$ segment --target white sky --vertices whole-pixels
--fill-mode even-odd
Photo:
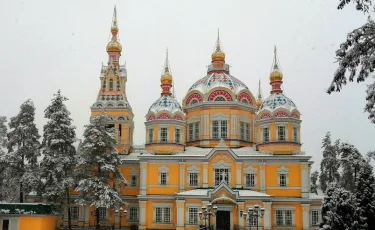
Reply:
[[[108,61],[105,48],[110,36],[109,30],[114,6],[116,3],[120,33],[120,40],[123,46],[122,63],[126,60],[128,74],[127,95],[135,116],[135,128],[134,139],[136,144],[143,144],[145,135],[144,120],[149,107],[160,95],[160,74],[163,67],[166,46],[169,50],[169,57],[174,79],[177,97],[180,102],[190,86],[205,75],[215,43],[218,28],[228,63],[232,66],[231,74],[244,82],[255,95],[257,91],[257,84],[259,77],[263,84],[263,93],[265,97],[269,95],[269,73],[272,61],[274,43],[276,44],[283,73],[285,94],[293,100],[302,114],[302,133],[303,149],[318,163],[321,158],[321,141],[327,131],[331,131],[334,140],[338,138],[353,144],[363,153],[375,149],[373,138],[375,125],[371,124],[363,110],[365,103],[365,84],[350,83],[342,92],[329,95],[325,93],[336,68],[334,53],[348,32],[366,22],[366,16],[356,11],[352,5],[341,11],[336,10],[338,1],[315,0],[261,1],[238,0],[234,1],[215,0],[161,1],[103,1],[83,0],[79,1],[1,0],[0,5],[0,77],[0,115],[11,117],[18,113],[20,104],[30,97],[37,108],[36,121],[41,134],[45,121],[43,112],[58,89],[70,99],[67,104],[77,129],[77,137],[82,137],[83,126],[89,122],[90,106],[95,102],[100,85],[99,78],[101,63]],[[314,168],[320,167],[314,163]]]

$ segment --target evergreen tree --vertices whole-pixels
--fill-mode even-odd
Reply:
[[[340,144],[339,140],[336,141],[334,145],[333,145],[331,141],[330,132],[328,132],[323,140],[323,158],[321,162],[320,184],[323,191],[325,191],[329,183],[339,181],[340,177],[339,170],[340,166],[340,162],[338,157],[339,149],[339,144]]]
[[[375,58],[373,52],[375,45],[375,22],[368,16],[368,21],[362,26],[348,33],[346,41],[344,41],[336,52],[336,57],[339,63],[339,66],[334,74],[333,80],[327,91],[329,94],[335,91],[340,91],[343,86],[347,84],[347,74],[350,82],[353,82],[355,78],[358,83],[363,82],[374,72],[375,66]],[[369,113],[368,118],[375,124],[375,81],[367,85],[365,111]],[[343,9],[347,4],[352,3],[356,4],[356,9],[368,13],[371,5],[371,0],[340,0],[338,7],[338,9]]]
[[[24,199],[24,195],[36,188],[40,187],[39,183],[37,157],[40,156],[39,147],[40,145],[39,140],[40,136],[34,122],[35,110],[34,103],[30,100],[28,100],[20,106],[20,111],[17,116],[11,118],[10,121],[9,126],[11,130],[7,135],[8,141],[7,147],[9,152],[5,156],[5,160],[8,165],[7,170],[7,183],[10,186],[19,187],[19,202],[23,203]]]
[[[80,174],[79,177],[81,178],[76,189],[79,193],[79,198],[75,201],[79,204],[83,204],[93,206],[96,208],[96,225],[99,226],[99,207],[114,208],[118,208],[120,204],[124,204],[117,189],[127,183],[118,168],[122,164],[115,146],[115,129],[108,126],[109,117],[104,115],[100,115],[93,118],[90,124],[85,126],[84,137],[78,156],[77,170]]]
[[[323,229],[334,230],[350,230],[359,229],[355,225],[357,224],[353,222],[353,218],[352,216],[355,210],[355,201],[354,197],[352,193],[342,188],[338,187],[336,183],[330,183],[327,187],[326,192],[326,196],[322,207],[322,211]]]
[[[5,201],[6,199],[6,197],[4,196],[6,192],[6,183],[4,183],[4,180],[6,168],[6,163],[4,162],[4,158],[5,152],[3,148],[7,147],[6,146],[7,140],[7,134],[6,117],[4,116],[0,116],[0,202]]]
[[[74,189],[75,183],[73,172],[76,162],[76,153],[75,148],[73,145],[76,139],[75,128],[72,124],[72,120],[70,117],[70,113],[63,102],[69,100],[60,94],[60,89],[57,94],[55,94],[51,104],[45,109],[45,116],[48,120],[44,128],[43,140],[41,146],[41,150],[44,157],[40,164],[41,170],[41,175],[44,185],[42,195],[49,202],[55,203],[59,201],[64,201],[67,207],[68,213],[68,222],[69,230],[71,230],[70,195],[70,188]]]
[[[375,229],[375,207],[374,203],[375,197],[375,178],[373,172],[373,167],[369,163],[369,158],[368,161],[363,160],[358,174],[358,179],[355,185],[356,211],[355,209],[354,218],[358,224],[360,229]]]
[[[340,182],[340,186],[349,191],[354,192],[355,188],[355,184],[357,180],[359,171],[363,162],[363,157],[360,153],[357,148],[356,149],[353,145],[346,143],[342,143],[340,147],[341,162],[342,170]]]

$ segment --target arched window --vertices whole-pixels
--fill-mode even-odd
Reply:
[[[113,79],[110,79],[109,84],[109,91],[113,91]]]
[[[248,101],[246,99],[242,99],[241,102],[247,104],[248,104]]]
[[[106,81],[107,80],[103,79],[103,83],[102,88],[105,89],[106,87]]]
[[[214,101],[226,101],[224,97],[219,96],[217,97],[216,97]]]

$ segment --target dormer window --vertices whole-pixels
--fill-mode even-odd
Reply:
[[[110,79],[109,84],[109,91],[113,91],[113,79]]]
[[[224,97],[219,96],[217,97],[216,97],[214,101],[226,101]]]

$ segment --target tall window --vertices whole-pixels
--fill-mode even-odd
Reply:
[[[138,221],[138,207],[131,206],[129,209],[129,221],[135,222],[133,221]]]
[[[198,186],[198,173],[189,173],[189,185],[192,186]]]
[[[71,208],[70,206],[71,218],[73,220],[78,220],[79,218],[79,207],[77,206],[72,206]]]
[[[148,132],[148,139],[149,143],[152,143],[153,141],[153,129],[149,129]]]
[[[319,211],[317,210],[312,210],[311,214],[312,226],[316,226],[319,225]]]
[[[269,142],[269,128],[268,127],[264,127],[263,130],[263,142]]]
[[[225,180],[228,185],[229,181],[229,169],[215,169],[215,185],[219,185],[221,181]]]
[[[110,79],[109,84],[109,91],[113,91],[113,79]]]
[[[251,173],[252,174],[246,174],[246,187],[255,187],[255,174]]]
[[[276,210],[276,226],[292,226],[293,224],[292,214],[292,210]]]
[[[194,123],[190,123],[188,126],[188,133],[189,141],[192,141],[199,140],[199,134],[200,136],[199,130],[200,132],[199,128],[200,122],[196,122]]]
[[[107,209],[104,207],[100,207],[98,208],[99,210],[99,221],[103,221],[107,219],[106,216]]]
[[[170,213],[170,207],[156,207],[155,210],[155,222],[158,223],[169,223],[171,222]]]
[[[132,175],[131,178],[131,184],[130,182],[131,187],[136,187],[137,185],[137,176],[136,175]]]
[[[286,130],[285,126],[278,126],[278,140],[281,141],[285,141],[286,139]]]
[[[212,139],[227,139],[227,121],[213,121],[212,124]]]
[[[180,143],[181,141],[181,130],[177,128],[175,130],[175,141],[176,143]]]
[[[163,142],[167,142],[168,140],[168,128],[161,128],[160,135],[160,141]]]
[[[251,217],[249,218],[251,218],[250,223],[251,226],[257,226],[258,219],[256,218],[258,217],[253,216]]]
[[[160,184],[163,185],[167,185],[167,173],[160,173]]]
[[[198,224],[198,208],[194,207],[193,208],[189,208],[189,224],[194,224],[194,225]]]
[[[298,142],[298,128],[297,127],[293,127],[293,140],[294,142]]]
[[[250,141],[250,125],[249,123],[241,122],[240,123],[240,139],[246,141]]]
[[[279,174],[279,177],[280,187],[286,187],[287,185],[287,174]]]

